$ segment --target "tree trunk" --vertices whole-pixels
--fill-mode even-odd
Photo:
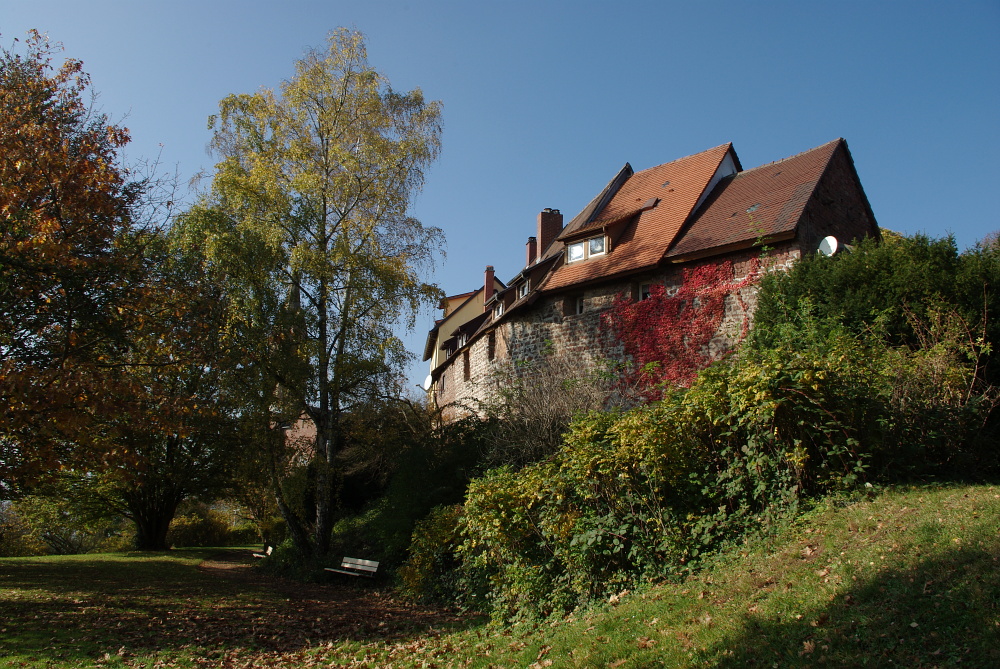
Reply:
[[[137,532],[135,541],[136,549],[143,551],[159,551],[170,550],[166,538],[173,515],[173,510],[168,513],[164,511],[160,513],[133,519],[135,523]]]
[[[135,545],[138,550],[161,551],[170,549],[167,543],[167,534],[177,508],[185,496],[174,483],[162,481],[158,482],[153,481],[141,484],[129,495],[127,501],[130,518],[136,526],[136,536]]]

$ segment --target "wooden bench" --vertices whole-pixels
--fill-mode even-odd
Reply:
[[[379,565],[379,561],[375,561],[346,557],[344,557],[339,568],[327,567],[325,570],[352,576],[356,576],[373,577],[377,571]]]
[[[253,553],[254,558],[262,559],[271,555],[273,551],[273,546],[268,546],[266,550],[263,554],[261,553]]]

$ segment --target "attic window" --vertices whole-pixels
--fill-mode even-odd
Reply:
[[[601,255],[605,253],[605,239],[603,235],[599,237],[591,238],[588,242],[588,252],[589,256]]]
[[[499,302],[494,309],[493,314],[494,318],[499,318],[503,314],[504,310],[504,306],[503,302]]]
[[[606,254],[606,239],[604,235],[591,238],[571,244],[567,245],[567,262],[570,263],[581,261],[593,257]]]
[[[746,211],[748,214],[756,211],[760,208],[761,204],[760,203],[756,203],[746,209]]]
[[[529,290],[529,283],[530,282],[526,281],[518,287],[517,295],[519,299],[524,297],[528,294]]]

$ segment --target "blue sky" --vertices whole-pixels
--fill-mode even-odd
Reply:
[[[0,37],[5,45],[34,27],[65,46],[65,55],[83,60],[104,110],[132,130],[131,158],[154,158],[186,180],[199,171],[211,172],[206,121],[224,95],[277,86],[306,48],[322,46],[328,31],[341,25],[366,33],[370,60],[399,90],[420,87],[428,98],[443,101],[443,150],[413,208],[418,219],[444,229],[448,250],[433,279],[450,294],[481,286],[484,265],[493,264],[502,279],[514,275],[524,263],[524,245],[540,209],[553,207],[572,217],[627,161],[640,170],[731,141],[745,168],[780,159],[840,137],[846,138],[876,218],[883,227],[907,233],[954,234],[963,249],[999,227],[994,170],[1000,147],[1000,2],[994,0],[942,2],[742,2],[728,1],[536,2],[341,1],[175,0],[168,3],[137,0],[0,0]],[[428,311],[406,341],[418,356],[434,315]],[[427,371],[418,362],[410,376],[420,380]]]

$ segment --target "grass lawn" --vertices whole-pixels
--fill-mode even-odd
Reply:
[[[330,643],[413,638],[433,628],[459,623],[460,617],[423,607],[407,606],[369,584],[331,578],[329,584],[302,584],[266,577],[251,566],[250,550],[231,551],[182,549],[164,553],[139,553],[0,559],[0,667],[164,667],[269,666],[276,657],[288,661],[306,650]]]
[[[653,584],[564,619],[500,629],[433,609],[407,606],[368,584],[334,582],[328,585],[295,584],[266,578],[246,565],[247,551],[221,559],[203,551],[0,560],[0,666],[11,667],[599,667],[1000,667],[1000,488],[993,486],[927,486],[895,489],[849,503],[827,504],[770,538],[724,556],[685,583]]]

